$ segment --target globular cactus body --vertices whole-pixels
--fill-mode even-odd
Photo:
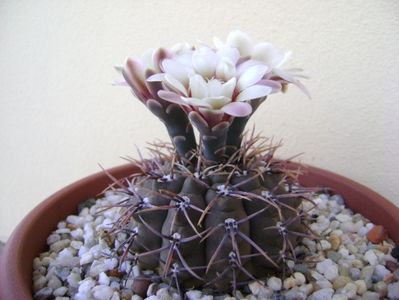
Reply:
[[[304,197],[302,192],[288,190],[292,184],[292,175],[283,168],[283,162],[273,162],[271,153],[276,149],[272,147],[266,154],[238,154],[239,161],[251,161],[251,165],[244,166],[238,162],[210,166],[200,162],[205,161],[198,150],[195,165],[174,163],[172,156],[167,162],[163,156],[147,161],[134,161],[141,170],[131,178],[125,180],[130,188],[116,190],[126,194],[125,212],[116,226],[115,231],[128,229],[131,233],[131,243],[125,248],[126,254],[123,258],[132,260],[143,269],[157,270],[161,278],[182,289],[204,286],[220,291],[234,290],[251,280],[264,277],[272,272],[287,270],[286,261],[295,258],[294,249],[299,236],[305,235],[303,224],[304,213],[299,206]],[[257,148],[245,148],[248,153]]]

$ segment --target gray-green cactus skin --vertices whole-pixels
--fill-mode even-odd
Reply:
[[[125,180],[126,186],[115,191],[126,194],[125,212],[115,227],[115,232],[122,231],[130,233],[127,244],[116,251],[126,259],[131,260],[143,269],[156,270],[161,279],[183,290],[198,287],[208,287],[220,292],[236,290],[250,281],[263,278],[273,272],[287,272],[287,260],[295,260],[294,248],[299,238],[304,236],[311,237],[305,229],[305,221],[306,213],[300,209],[301,202],[306,198],[307,190],[300,188],[295,184],[292,171],[286,170],[284,162],[273,160],[274,147],[255,144],[263,139],[257,137],[253,137],[243,143],[238,151],[232,156],[232,160],[217,164],[209,163],[199,149],[191,155],[195,160],[187,160],[183,163],[176,154],[162,155],[156,149],[153,159],[133,162],[140,170]]]

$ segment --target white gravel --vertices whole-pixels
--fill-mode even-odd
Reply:
[[[248,294],[237,293],[237,298],[253,300],[258,299],[307,299],[318,300],[333,299],[337,300],[354,299],[399,299],[399,267],[397,260],[389,254],[394,246],[393,241],[387,240],[380,244],[373,244],[366,239],[366,234],[374,225],[359,214],[353,214],[351,210],[345,207],[342,199],[339,195],[330,196],[323,194],[315,196],[314,201],[318,207],[312,208],[310,203],[304,202],[303,209],[309,209],[314,220],[310,225],[311,229],[323,237],[319,243],[305,238],[296,248],[297,255],[303,255],[305,262],[300,264],[290,263],[293,271],[289,277],[285,278],[270,277],[264,282],[259,281],[250,283],[247,290]],[[127,237],[119,234],[115,241],[111,241],[103,234],[120,215],[120,208],[114,208],[98,213],[103,206],[114,204],[122,199],[117,193],[107,192],[105,197],[97,200],[93,206],[83,208],[78,215],[72,215],[59,223],[57,229],[46,239],[50,249],[33,260],[33,290],[35,299],[78,300],[92,299],[96,300],[143,299],[133,294],[131,287],[134,277],[145,271],[132,266],[127,261],[118,268],[118,261],[111,256],[113,243],[118,244]],[[150,285],[145,299],[154,300],[168,300],[181,299],[174,288],[168,289],[166,284],[154,284]],[[186,293],[186,299],[219,300],[236,299],[230,295],[213,296],[196,289]]]

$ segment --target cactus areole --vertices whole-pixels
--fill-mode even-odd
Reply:
[[[287,84],[292,83],[308,94],[298,79],[301,69],[281,69],[282,64],[289,58],[289,53],[282,52],[269,43],[254,44],[247,35],[239,31],[228,34],[226,42],[214,38],[215,47],[204,45],[197,47],[184,43],[168,48],[151,49],[141,58],[128,58],[123,66],[117,68],[125,78],[116,84],[128,86],[136,97],[157,117],[165,124],[173,145],[165,144],[153,145],[150,159],[131,160],[141,171],[121,180],[116,180],[112,188],[126,196],[120,204],[124,209],[122,216],[113,228],[111,234],[125,233],[129,238],[115,250],[121,263],[126,260],[138,265],[143,270],[155,270],[150,280],[167,282],[181,291],[196,287],[210,288],[216,292],[235,291],[253,280],[260,280],[273,273],[288,274],[296,258],[294,249],[298,239],[302,237],[315,238],[306,227],[306,211],[301,210],[301,202],[308,199],[311,190],[299,187],[296,183],[296,172],[286,169],[284,161],[273,160],[273,155],[277,147],[269,144],[267,139],[253,133],[244,136],[243,132],[250,117],[268,96],[286,89]],[[193,133],[198,130],[198,141]]]

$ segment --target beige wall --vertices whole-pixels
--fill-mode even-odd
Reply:
[[[300,160],[343,174],[369,186],[399,205],[399,136],[399,1],[265,1],[209,1],[22,1],[2,0],[0,4],[0,153],[2,174],[0,178],[0,239],[5,239],[25,214],[47,196],[69,183],[99,170],[98,162],[107,168],[124,162],[118,156],[135,155],[134,143],[143,148],[146,142],[158,138],[167,139],[163,126],[124,88],[112,87],[109,83],[118,77],[111,66],[123,62],[127,55],[140,54],[148,48],[183,41],[195,42],[198,38],[209,42],[214,35],[224,37],[231,29],[242,29],[258,40],[270,40],[277,46],[294,52],[293,66],[303,67],[312,78],[307,85],[314,99],[309,100],[293,87],[288,94],[273,96],[256,114],[254,118],[257,128],[267,135],[283,140],[285,144],[279,155],[286,157],[300,152],[305,153]]]

